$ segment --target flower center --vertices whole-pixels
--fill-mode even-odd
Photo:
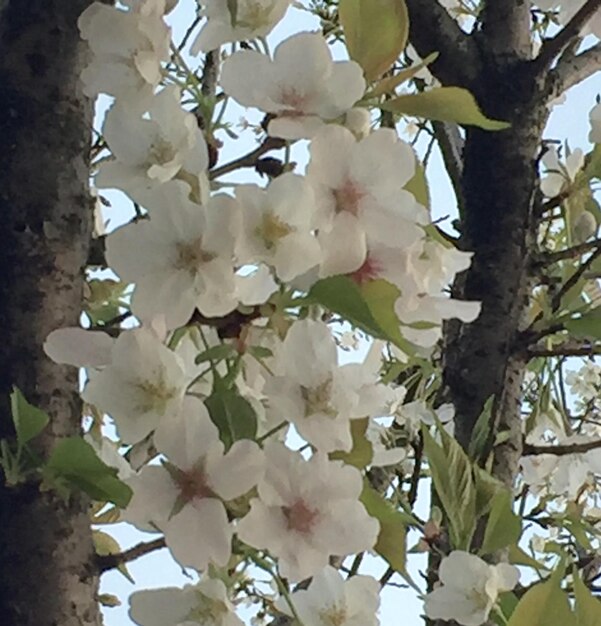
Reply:
[[[187,471],[180,470],[174,478],[175,481],[180,491],[180,495],[183,501],[188,502],[197,499],[201,499],[215,496],[213,490],[209,487],[204,469],[204,467],[200,466]]]
[[[215,259],[217,255],[203,250],[201,238],[193,241],[184,243],[178,243],[176,247],[176,260],[174,265],[175,269],[188,271],[191,274],[196,274],[200,266]]]
[[[294,87],[286,86],[280,90],[280,102],[285,105],[299,112],[303,110],[309,99],[307,95],[297,91]],[[282,113],[289,116],[291,111],[286,111]]]
[[[266,248],[270,250],[283,238],[296,230],[293,227],[283,221],[271,212],[266,212],[263,217],[260,226],[257,227],[256,232],[257,236],[261,238]]]
[[[355,182],[347,178],[343,183],[343,184],[332,192],[335,199],[335,212],[338,213],[345,211],[357,216],[359,211],[359,203],[366,194]]]
[[[343,626],[347,620],[347,613],[345,608],[334,605],[320,611],[319,616],[321,623],[325,626]]]
[[[318,511],[311,509],[301,498],[288,507],[281,507],[284,516],[286,520],[287,529],[296,531],[302,534],[307,534],[311,532],[318,516]]]
[[[272,4],[265,6],[260,2],[247,2],[242,4],[244,8],[241,15],[237,17],[235,26],[244,27],[253,30],[258,30],[269,25],[271,12],[274,9]]]
[[[177,152],[172,143],[161,137],[157,137],[150,147],[149,154],[149,161],[151,165],[156,164],[164,164],[173,161],[176,156]]]
[[[301,396],[305,403],[305,418],[317,413],[321,413],[334,418],[338,413],[330,403],[332,388],[332,378],[330,377],[320,385],[314,388],[309,388],[301,386]]]
[[[361,284],[378,278],[383,268],[381,264],[368,255],[362,265],[362,266],[350,274],[351,279],[357,283]]]
[[[140,381],[135,386],[139,393],[138,403],[136,407],[137,411],[144,413],[154,410],[160,413],[164,413],[169,402],[175,398],[178,394],[178,389],[168,386],[162,374],[156,381]]]

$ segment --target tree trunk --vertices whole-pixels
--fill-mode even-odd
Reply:
[[[8,396],[13,385],[19,388],[30,402],[46,411],[52,417],[49,427],[35,442],[36,451],[45,458],[59,439],[79,433],[81,420],[77,369],[53,364],[42,352],[42,345],[49,332],[57,327],[77,325],[81,309],[84,270],[90,237],[92,209],[88,188],[88,159],[92,107],[81,91],[78,79],[83,60],[76,20],[91,0],[0,0],[0,135],[3,144],[0,159],[0,319],[4,342],[0,354],[0,438],[13,436]],[[7,626],[62,626],[97,625],[102,623],[96,598],[98,579],[95,569],[87,500],[76,494],[65,501],[52,491],[41,492],[36,482],[10,487],[1,482],[0,494],[0,623]]]

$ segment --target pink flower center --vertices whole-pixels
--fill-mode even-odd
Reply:
[[[280,102],[285,105],[297,111],[302,111],[309,99],[307,95],[298,91],[293,87],[284,87],[280,93]],[[290,115],[292,111],[285,111],[281,113],[285,115]]]
[[[318,511],[311,509],[301,498],[288,507],[282,507],[282,511],[287,523],[287,529],[296,531],[302,534],[307,534],[311,532],[318,516]]]
[[[357,283],[360,284],[379,278],[383,269],[382,264],[380,263],[372,257],[370,257],[368,252],[367,256],[361,267],[360,267],[349,275],[352,280]]]
[[[211,497],[216,497],[213,491],[209,486],[203,468],[194,468],[187,471],[180,471],[175,479],[180,492],[181,499],[185,502],[189,502],[196,499],[201,499]]]
[[[345,210],[356,216],[358,215],[359,207],[359,203],[366,194],[355,182],[349,179],[346,179],[341,186],[334,190],[333,193],[335,200],[335,210],[337,214]]]

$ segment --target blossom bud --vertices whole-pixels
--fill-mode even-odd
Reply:
[[[575,221],[573,228],[573,237],[576,243],[583,243],[596,233],[598,227],[594,215],[589,211],[584,210]]]

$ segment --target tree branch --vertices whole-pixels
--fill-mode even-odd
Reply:
[[[549,74],[549,80],[552,86],[551,92],[554,97],[557,97],[572,87],[582,82],[600,70],[601,70],[601,42],[574,56],[572,55],[560,59],[557,65]]]
[[[579,342],[567,341],[551,347],[536,345],[529,348],[527,352],[530,358],[541,357],[554,357],[577,356],[588,356],[601,354],[601,343]]]
[[[538,56],[534,61],[540,73],[546,73],[557,56],[561,54],[565,48],[571,44],[573,40],[579,37],[582,29],[598,9],[601,8],[601,0],[587,0],[584,4],[558,34],[554,37],[545,41],[542,46]]]
[[[435,51],[440,53],[438,58],[430,65],[430,69],[434,76],[444,85],[455,85],[468,87],[477,80],[481,64],[479,52],[474,41],[470,36],[463,32],[456,22],[442,6],[435,0],[406,0],[410,21],[410,41],[422,58]]]
[[[584,443],[549,445],[533,445],[524,442],[523,447],[523,456],[547,454],[557,456],[562,456],[572,454],[581,454],[596,449],[601,448],[601,439]]]
[[[598,238],[591,241],[580,244],[566,249],[548,253],[541,255],[538,264],[542,266],[546,266],[565,260],[579,257],[597,248],[601,247],[601,238]]]
[[[101,555],[97,556],[97,563],[100,574],[113,569],[114,569],[126,563],[130,562],[155,551],[166,547],[165,539],[161,537],[151,541],[140,543],[125,551],[117,554]]]
[[[481,31],[477,33],[478,39],[484,49],[492,55],[496,65],[500,64],[512,63],[517,60],[530,61],[532,56],[530,26],[530,3],[523,0],[485,0],[481,15]]]
[[[275,149],[280,149],[286,144],[283,140],[275,138],[269,137],[254,150],[241,157],[219,167],[215,168],[208,173],[211,180],[223,175],[244,167],[255,167],[259,158],[264,154]]]

